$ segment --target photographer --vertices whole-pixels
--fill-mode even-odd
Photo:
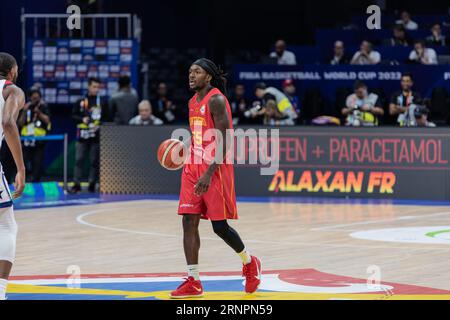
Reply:
[[[397,121],[400,126],[406,126],[411,113],[409,111],[410,106],[417,104],[421,99],[420,94],[417,92],[412,90],[414,84],[412,74],[408,73],[404,73],[401,77],[401,90],[394,93],[392,95],[389,107],[389,111],[391,116],[398,115]]]
[[[378,116],[382,116],[384,112],[383,108],[379,104],[379,96],[373,93],[369,93],[367,87],[363,82],[357,81],[354,87],[354,93],[348,96],[346,100],[346,106],[341,111],[344,116],[347,116],[346,121],[346,126],[378,126]]]
[[[414,117],[416,121],[416,126],[421,127],[437,127],[435,126],[437,125],[432,122],[428,121],[429,109],[422,105],[417,105],[414,110]]]
[[[21,136],[27,137],[30,136],[39,137],[46,136],[51,127],[50,114],[48,107],[42,100],[41,92],[37,89],[32,89],[29,91],[28,96],[30,101],[25,104],[24,108],[20,111],[18,119],[18,125]],[[38,141],[34,140],[26,140],[22,142],[24,160],[29,180],[33,182],[39,182],[41,178],[44,157],[45,145],[45,141]]]
[[[293,119],[287,115],[280,112],[278,108],[277,108],[275,104],[269,103],[265,108],[264,121],[264,125],[275,126],[284,126],[295,125],[295,123]]]
[[[99,79],[94,78],[90,78],[88,82],[88,93],[86,97],[76,102],[72,111],[72,118],[77,124],[77,138],[75,154],[74,185],[70,192],[77,193],[82,190],[80,182],[82,177],[84,160],[89,157],[90,159],[89,184],[89,192],[95,192],[96,183],[98,178],[99,164],[99,134],[100,124],[108,120],[108,105],[105,99],[100,96],[100,88],[101,84]]]
[[[286,125],[293,125],[298,116],[295,110],[287,96],[279,90],[273,87],[268,87],[263,83],[258,83],[255,87],[255,95],[258,99],[262,101],[261,105],[257,104],[251,109],[248,111],[253,115],[259,116],[260,115],[265,115],[264,122],[268,121],[267,120],[268,114],[265,110],[269,108],[269,119],[278,119],[278,123]],[[274,112],[274,107],[278,111]],[[279,121],[284,120],[281,122]]]
[[[282,84],[283,92],[289,100],[292,106],[296,112],[298,117],[299,116],[300,116],[301,107],[300,105],[300,101],[297,95],[296,94],[296,88],[293,80],[291,79],[285,79]]]

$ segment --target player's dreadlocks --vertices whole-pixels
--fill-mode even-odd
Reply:
[[[15,65],[17,65],[17,63],[15,59],[12,55],[9,54],[4,52],[0,52],[0,76],[6,78],[8,74]]]
[[[211,84],[214,88],[215,87],[221,91],[225,96],[226,94],[226,75],[219,67],[218,68],[214,62],[208,59],[204,58],[199,58],[201,59],[196,60],[193,64],[197,65],[203,68],[206,72],[212,76]]]

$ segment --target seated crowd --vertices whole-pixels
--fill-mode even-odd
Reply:
[[[371,92],[364,82],[357,80],[354,85],[353,92],[346,97],[345,102],[339,108],[339,115],[329,118],[334,118],[332,122],[328,122],[325,124],[341,124],[340,116],[346,126],[378,126],[386,116],[391,118],[393,123],[403,127],[419,126],[428,127],[435,127],[436,125],[427,119],[430,112],[428,107],[429,101],[421,98],[421,94],[413,90],[414,83],[411,73],[405,73],[401,75],[400,90],[392,93],[387,103],[376,92]],[[233,115],[233,121],[235,125],[268,125],[275,126],[296,125],[305,123],[303,114],[308,105],[304,107],[296,93],[295,83],[290,79],[282,81],[282,91],[274,87],[268,87],[263,83],[256,84],[254,93],[255,101],[251,102],[246,98],[245,87],[241,84],[237,84],[230,98],[230,103]],[[311,124],[319,124],[312,119]]]
[[[412,39],[407,32],[420,30],[418,24],[412,20],[410,14],[405,11],[400,14],[400,19],[396,21],[392,28],[392,36],[377,43],[386,47],[412,47],[409,55],[405,56],[396,63],[405,63],[431,65],[435,65],[439,63],[438,56],[435,47],[443,47],[450,46],[450,42],[448,38],[442,30],[444,22],[434,22],[430,28],[428,36],[422,39]],[[376,50],[376,45],[368,40],[364,40],[360,43],[359,48],[356,52],[350,53],[346,51],[345,44],[342,40],[337,40],[334,44],[333,52],[330,57],[325,60],[325,64],[338,65],[346,64],[359,65],[374,65],[383,62],[384,58],[379,51]],[[296,57],[295,53],[287,49],[287,45],[285,41],[281,39],[276,41],[274,47],[274,51],[270,53],[270,58],[275,59],[275,62],[280,65],[295,65],[301,62],[301,57]],[[392,60],[387,57],[386,60]]]

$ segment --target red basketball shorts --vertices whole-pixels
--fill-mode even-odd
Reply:
[[[234,171],[232,165],[223,164],[218,167],[212,177],[208,191],[200,196],[194,195],[195,186],[201,176],[208,168],[208,164],[185,164],[182,170],[180,196],[178,210],[178,214],[182,215],[187,214],[201,214],[201,218],[215,221],[227,219],[238,219],[235,193],[234,184]]]

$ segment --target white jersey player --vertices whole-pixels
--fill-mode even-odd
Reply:
[[[25,167],[23,159],[19,132],[16,123],[19,112],[23,107],[25,102],[24,92],[14,84],[17,78],[18,72],[18,66],[14,57],[6,53],[0,52],[0,147],[4,136],[14,159],[17,169],[17,173],[14,184],[15,188],[15,193],[11,195],[7,182],[4,176],[2,168],[0,164],[0,269],[0,300],[5,300],[7,283],[15,257],[17,227],[13,212],[13,199],[20,197],[23,192],[25,185]]]

